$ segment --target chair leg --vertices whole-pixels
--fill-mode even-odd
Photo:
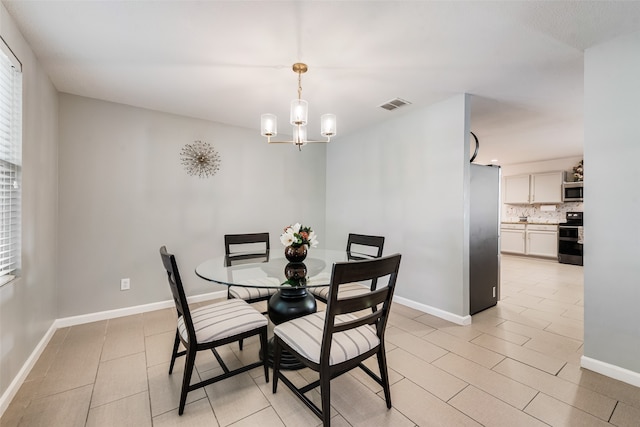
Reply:
[[[323,427],[330,427],[330,420],[331,416],[330,411],[330,377],[328,373],[328,366],[325,370],[321,366],[320,375],[320,383],[321,403],[322,415]]]
[[[280,343],[279,339],[276,335],[274,338],[275,347],[274,348],[273,371],[273,380],[272,393],[276,393],[278,383],[281,357],[282,347]],[[265,357],[266,360],[266,354]]]
[[[389,410],[392,407],[390,389],[388,373],[386,359],[386,354],[385,350],[384,345],[381,345],[377,355],[378,364],[380,373],[381,380],[382,380],[386,403]]]
[[[270,382],[269,381],[268,357],[268,353],[267,332],[267,328],[265,327],[260,333],[261,351],[263,362],[265,378],[266,383]]]
[[[231,287],[227,286],[227,298],[228,300],[236,298],[230,294],[230,292]],[[243,349],[243,341],[241,338],[239,341],[239,350],[242,351]]]
[[[183,380],[179,408],[179,415],[183,414],[190,383],[194,365],[197,351],[187,348]]]
[[[176,329],[176,334],[175,336],[173,348],[170,365],[169,370],[169,374],[172,374],[173,369],[175,361],[177,357],[177,354],[180,343],[179,335],[179,331],[177,330]]]

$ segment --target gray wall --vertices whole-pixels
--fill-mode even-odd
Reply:
[[[23,63],[23,168],[22,199],[22,276],[10,283],[0,287],[0,395],[4,394],[9,385],[57,317],[56,300],[57,254],[57,208],[58,106],[57,92],[39,64],[36,58],[14,25],[4,6],[0,4],[0,34]]]
[[[370,128],[342,138],[339,143],[329,144],[327,154],[327,227],[336,239],[330,242],[331,246],[343,247],[349,232],[386,235],[385,254],[400,252],[403,256],[396,295],[460,316],[468,315],[468,219],[468,198],[466,194],[469,185],[468,126],[469,109],[467,95],[459,95],[429,107],[400,115]]]
[[[640,324],[638,317],[640,302],[640,228],[631,220],[625,219],[627,215],[635,216],[640,210],[640,168],[637,163],[640,156],[640,129],[638,125],[640,90],[640,32],[587,50],[585,54],[585,186],[588,186],[589,200],[585,204],[585,339],[584,356],[640,373]]]
[[[309,143],[300,152],[289,144],[268,144],[256,131],[66,94],[60,94],[60,257],[59,318],[138,305],[170,299],[169,289],[160,262],[158,247],[165,245],[176,254],[188,295],[201,294],[222,289],[197,278],[193,270],[203,259],[224,253],[222,236],[226,233],[270,231],[272,250],[283,250],[279,237],[284,227],[291,223],[302,222],[317,231],[321,245],[326,241],[325,222],[325,175],[326,145]],[[214,177],[204,179],[187,175],[181,164],[179,153],[182,147],[196,139],[211,143],[221,156],[221,169]],[[131,278],[131,291],[119,291],[119,281],[125,277]]]

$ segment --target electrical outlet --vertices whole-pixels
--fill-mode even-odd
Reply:
[[[493,296],[495,299],[496,295],[496,288],[494,285],[493,290]]]
[[[120,282],[120,290],[122,291],[131,289],[130,288],[130,279],[128,278],[122,278]]]

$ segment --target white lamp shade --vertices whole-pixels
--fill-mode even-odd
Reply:
[[[293,126],[293,141],[294,145],[299,146],[305,145],[307,144],[307,140],[306,127],[301,125],[299,126]]]
[[[307,101],[300,99],[296,99],[291,102],[290,123],[293,125],[306,125],[308,117],[308,105]]]
[[[267,113],[261,115],[261,136],[272,137],[277,135],[277,119],[276,115]]]
[[[333,114],[325,114],[321,116],[321,135],[326,137],[330,137],[336,135],[337,129],[336,116]]]

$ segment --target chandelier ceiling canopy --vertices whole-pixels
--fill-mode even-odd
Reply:
[[[307,135],[306,128],[308,116],[308,102],[301,98],[302,91],[301,80],[302,74],[307,72],[308,66],[303,63],[295,63],[292,67],[293,71],[298,74],[298,97],[291,102],[290,117],[290,122],[293,127],[292,140],[288,141],[274,141],[270,138],[277,136],[277,119],[276,115],[269,113],[261,114],[261,135],[267,138],[268,143],[293,143],[300,151],[302,146],[310,142],[329,142],[331,137],[336,135],[336,116],[333,114],[323,114],[321,117],[321,135],[327,139],[320,141],[307,139]]]

